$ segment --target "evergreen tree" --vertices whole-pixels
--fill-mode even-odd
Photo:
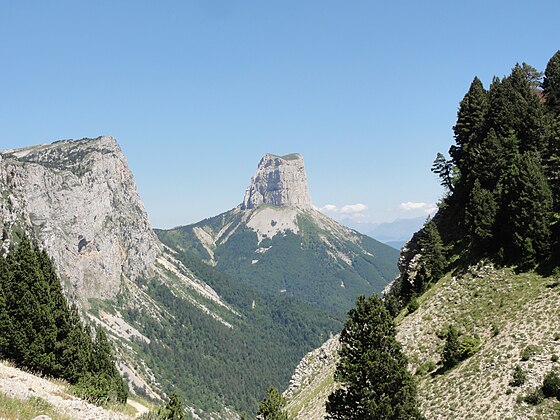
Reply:
[[[446,263],[444,251],[443,243],[436,224],[431,219],[425,223],[418,239],[418,244],[422,255],[421,262],[416,289],[420,292],[426,289],[428,285],[443,276]]]
[[[539,151],[543,148],[542,136],[543,132],[542,122],[543,114],[542,106],[538,97],[533,90],[525,72],[521,66],[517,65],[512,69],[511,75],[500,82],[495,81],[489,90],[490,106],[488,114],[488,128],[493,128],[501,139],[515,134],[518,141],[517,147],[522,151]]]
[[[288,416],[284,409],[286,402],[285,398],[280,394],[276,388],[270,387],[267,392],[267,395],[265,399],[259,403],[258,413],[257,417],[264,420],[288,420]]]
[[[442,154],[438,152],[432,166],[431,171],[440,177],[440,184],[448,191],[453,191],[453,167],[452,162],[446,159]]]
[[[179,397],[176,393],[172,393],[168,401],[165,406],[158,411],[157,418],[163,420],[182,420],[186,419],[183,407],[181,401]]]
[[[477,179],[471,192],[465,213],[466,220],[465,221],[471,240],[472,246],[477,249],[484,251],[488,249],[488,244],[493,236],[493,229],[498,209],[497,203],[492,192],[481,187],[480,183]]]
[[[61,364],[62,356],[66,343],[66,337],[70,334],[71,326],[69,323],[70,315],[67,301],[63,293],[60,280],[57,275],[54,266],[45,250],[36,250],[39,267],[49,290],[49,300],[47,304],[48,309],[51,313],[55,323],[56,329],[56,337],[54,350],[55,356],[55,363],[51,374],[55,376],[64,376],[62,371],[66,368]]]
[[[545,102],[547,109],[556,115],[560,115],[560,49],[553,56],[548,63],[544,73],[545,75],[542,85]]]
[[[488,94],[484,88],[481,81],[475,77],[467,93],[461,102],[457,116],[457,124],[453,127],[456,145],[451,146],[449,153],[453,161],[459,169],[461,176],[464,175],[464,169],[469,166],[471,150],[483,135],[485,131],[486,117],[489,105],[488,98]]]
[[[13,276],[5,289],[7,309],[13,328],[13,337],[8,356],[21,365],[51,375],[56,374],[55,361],[56,326],[53,316],[49,288],[41,270],[36,251],[25,236],[20,242],[16,250],[11,252],[8,256],[8,264]]]
[[[10,318],[7,310],[5,297],[3,290],[3,285],[7,282],[7,278],[9,274],[5,259],[0,254],[0,358],[4,358],[7,357],[12,334],[12,327]]]
[[[60,375],[72,383],[76,383],[83,376],[88,372],[92,364],[93,352],[93,343],[89,329],[84,328],[79,317],[77,307],[72,305],[68,319],[69,331],[60,344],[60,350],[59,361],[63,369]]]
[[[504,179],[504,186],[503,222],[499,225],[505,237],[504,243],[509,246],[509,257],[514,261],[520,261],[523,267],[531,267],[538,258],[542,259],[550,254],[550,241],[551,233],[550,228],[552,221],[552,194],[544,176],[543,169],[537,158],[533,154],[525,153],[515,159]]]
[[[395,337],[396,332],[392,317],[386,309],[381,299],[374,295],[367,299],[361,295],[358,299],[356,307],[351,309],[340,337],[341,347],[339,351],[340,358],[335,373],[335,380],[342,386],[330,395],[326,406],[328,419],[358,419],[362,420],[373,419],[414,419],[423,418],[416,407],[416,387],[412,376],[407,370],[407,359]]]
[[[461,359],[461,346],[459,340],[459,334],[457,329],[452,325],[450,325],[447,332],[444,346],[441,353],[442,362],[444,369],[449,369],[453,367],[458,364]]]

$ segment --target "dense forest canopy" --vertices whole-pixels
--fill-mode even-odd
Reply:
[[[549,61],[544,73],[525,63],[515,65],[508,76],[501,78],[495,77],[487,89],[476,76],[459,105],[456,124],[453,128],[455,141],[449,150],[449,158],[438,152],[431,170],[438,175],[445,192],[436,215],[415,236],[413,252],[418,256],[418,273],[413,282],[403,282],[387,301],[393,313],[423,291],[454,264],[469,264],[485,258],[491,260],[496,264],[514,266],[522,272],[536,268],[548,274],[557,270],[560,262],[560,50]],[[395,301],[395,295],[400,299],[400,306]]]

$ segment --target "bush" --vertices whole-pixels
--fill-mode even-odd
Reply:
[[[546,374],[543,380],[542,391],[545,397],[558,397],[560,394],[560,376],[557,371],[553,370]]]
[[[479,337],[474,337],[466,336],[461,342],[460,348],[461,354],[461,359],[465,359],[474,355],[479,349],[481,343]]]
[[[521,354],[521,359],[522,361],[526,361],[536,354],[540,353],[540,348],[535,345],[527,345],[523,350]]]
[[[531,405],[537,405],[543,401],[544,397],[542,390],[538,388],[530,392],[524,397],[524,401],[527,403]]]
[[[551,361],[555,363],[556,362],[559,360],[559,356],[557,354],[553,354],[551,357]]]
[[[432,360],[429,360],[418,367],[417,372],[416,370],[416,375],[424,375],[428,373],[433,371],[436,367],[436,363]]]
[[[128,392],[126,385],[119,376],[110,376],[103,373],[93,374],[86,372],[72,388],[73,393],[78,397],[98,405],[104,405],[116,403],[125,403]]]
[[[413,297],[407,305],[408,313],[412,313],[416,311],[419,307],[419,304],[416,298],[417,297]]]
[[[523,368],[519,365],[516,365],[513,372],[512,377],[512,381],[511,379],[510,385],[516,387],[523,385],[526,381],[527,377],[526,373]]]

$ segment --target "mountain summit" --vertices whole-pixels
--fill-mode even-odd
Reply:
[[[353,304],[357,295],[380,292],[396,274],[397,251],[373,239],[344,226],[313,208],[308,188],[303,158],[299,153],[281,156],[266,154],[261,160],[248,188],[242,203],[233,209],[195,224],[164,231],[155,230],[161,241],[179,254],[189,254],[194,256],[261,293],[271,296],[283,295],[336,312],[343,315]]]
[[[247,188],[241,208],[244,210],[257,208],[263,204],[267,204],[275,206],[291,206],[303,209],[312,209],[312,204],[311,199],[308,189],[306,172],[304,166],[303,156],[299,154],[292,154],[284,156],[278,156],[270,154],[266,154],[260,161],[256,174],[252,177],[251,185]]]

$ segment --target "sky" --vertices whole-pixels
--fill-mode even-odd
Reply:
[[[280,155],[297,152],[304,155],[313,204],[340,221],[374,223],[427,215],[444,193],[430,167],[437,152],[446,152],[453,141],[453,127],[458,105],[476,74],[487,87],[494,76],[505,77],[516,63],[526,62],[543,71],[548,60],[560,47],[560,1],[428,1],[236,0],[90,1],[0,0],[0,149],[10,149],[59,140],[114,135],[125,154],[153,226],[163,228],[188,224],[224,212],[239,204],[262,155],[268,152]]]

